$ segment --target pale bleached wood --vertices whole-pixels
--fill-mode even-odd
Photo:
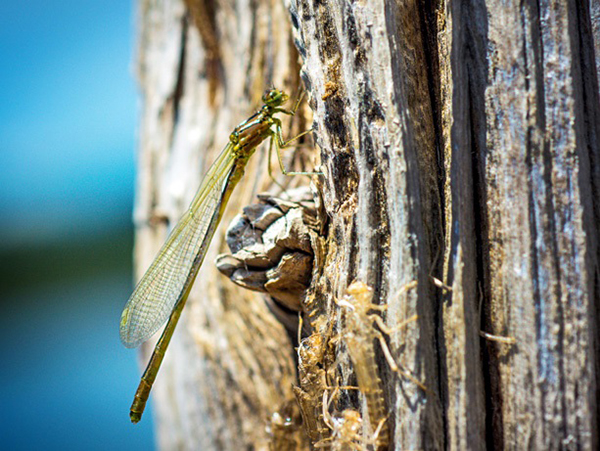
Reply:
[[[298,91],[298,56],[292,42],[288,14],[280,2],[190,2],[190,11],[182,0],[164,0],[139,3],[138,71],[143,100],[140,139],[138,190],[136,205],[136,275],[141,276],[165,238],[167,231],[187,207],[209,165],[226,144],[235,125],[248,117],[260,105],[263,91],[275,85],[294,96]],[[226,249],[223,238],[228,220],[272,184],[266,175],[266,151],[263,147],[253,158],[229,205],[221,228],[212,243],[164,362],[152,394],[158,444],[161,449],[217,450],[228,449],[268,449],[271,438],[267,429],[269,417],[293,401],[292,385],[296,376],[292,346],[285,330],[275,319],[260,296],[236,287],[218,273],[214,265],[215,256]],[[302,115],[295,123],[295,130],[307,127]],[[143,361],[147,361],[153,342],[144,346]]]

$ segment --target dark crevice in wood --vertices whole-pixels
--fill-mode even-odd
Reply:
[[[444,449],[449,449],[448,400],[449,395],[448,384],[448,370],[447,359],[448,351],[444,337],[445,335],[445,326],[443,312],[443,305],[444,299],[440,297],[439,308],[435,309],[433,317],[435,344],[435,349],[437,361],[437,387],[434,387],[437,391],[440,400]],[[453,279],[453,273],[448,278]],[[450,272],[454,268],[450,267]],[[444,280],[444,282],[449,282],[449,280]]]
[[[355,161],[352,154],[341,149],[334,152],[331,164],[332,172],[332,182],[334,186],[334,190],[336,194],[336,198],[341,200],[343,202],[347,201],[353,194],[358,183],[357,178],[357,174],[355,165]]]
[[[600,159],[600,92],[596,61],[600,55],[594,55],[594,39],[590,15],[590,6],[588,1],[584,0],[575,4],[576,19],[571,21],[575,26],[574,50],[572,55],[579,55],[580,59],[573,63],[579,65],[578,77],[575,77],[576,85],[581,87],[580,95],[577,99],[582,108],[577,108],[576,125],[579,131],[578,135],[585,139],[585,145],[579,143],[578,150],[582,166],[579,176],[579,183],[583,202],[585,235],[589,252],[586,261],[589,276],[592,280],[588,281],[590,304],[590,324],[596,325],[600,324]],[[592,327],[590,331],[590,344],[592,350],[590,354],[594,360],[593,365],[594,374],[600,375],[600,327]],[[597,376],[593,392],[594,404],[590,424],[598,424],[600,420],[600,383]],[[592,428],[592,442],[597,448],[600,443],[600,436],[598,428]]]
[[[440,7],[440,1],[419,0],[419,6],[418,10],[421,24],[421,34],[424,47],[424,55],[428,80],[427,82],[431,104],[431,109],[433,117],[433,125],[435,136],[435,144],[438,168],[438,193],[440,200],[440,205],[445,205],[444,186],[446,179],[443,151],[443,131],[441,111],[442,109],[441,101],[440,72],[438,48],[438,31],[437,27],[436,16]],[[446,229],[445,209],[441,208],[440,215],[440,222],[439,226],[443,234]],[[440,275],[443,261],[441,257],[434,269],[434,275]],[[443,255],[442,251],[439,255]]]
[[[364,121],[370,125],[368,126],[383,124],[385,120],[385,116],[381,107],[377,101],[373,98],[373,91],[370,85],[369,77],[367,72],[363,72],[364,82],[360,88],[362,91],[361,105],[363,106],[360,111],[361,115],[364,110],[365,112],[364,117]],[[373,153],[371,150],[371,160],[367,162],[370,164],[370,170],[374,165],[374,161],[372,157]]]
[[[297,4],[301,5],[300,9],[302,10],[302,22],[308,22],[313,20],[313,16],[311,15],[312,9],[309,7],[308,0],[299,0]]]
[[[290,5],[290,17],[292,25],[292,26],[295,30],[299,30],[299,24],[297,14],[297,10],[296,12],[293,8],[293,5]]]
[[[373,266],[373,270],[369,276],[369,281],[373,280],[374,294],[374,300],[387,298],[388,289],[389,263],[389,243],[390,235],[388,214],[386,206],[387,195],[385,188],[383,177],[380,171],[373,172],[372,187],[372,196],[370,200],[374,205],[381,206],[372,212],[375,214],[369,214],[370,220],[370,226],[373,231],[371,246],[373,250],[371,259]]]
[[[345,149],[348,145],[347,139],[348,131],[344,118],[345,114],[345,104],[343,98],[339,95],[333,94],[335,95],[330,96],[324,104],[325,111],[324,124],[332,139],[333,144],[339,149]]]
[[[192,16],[195,26],[199,33],[205,52],[205,65],[206,77],[209,82],[209,105],[215,106],[216,92],[222,80],[226,84],[224,79],[225,73],[222,66],[222,60],[219,39],[217,32],[216,20],[217,6],[215,0],[186,0],[186,4]]]
[[[430,274],[443,281],[443,257],[445,253],[444,247],[450,237],[445,237],[446,227],[446,211],[444,207],[447,203],[444,188],[447,176],[445,170],[443,148],[443,135],[439,55],[438,50],[438,27],[436,18],[441,6],[439,0],[417,0],[417,11],[419,15],[421,37],[424,55],[431,112],[433,119],[433,126],[435,145],[436,159],[438,211],[429,217],[434,221],[431,227],[432,236],[428,237],[433,240],[430,249]],[[433,332],[435,342],[434,347],[437,359],[437,390],[442,400],[448,396],[446,356],[447,351],[444,339],[443,304],[444,294],[438,289],[431,287],[430,291],[438,307],[433,309],[433,322],[435,326]],[[441,423],[443,430],[444,448],[448,448],[448,404],[444,400],[441,404]],[[439,223],[434,222],[439,219]]]
[[[586,227],[586,238],[589,243],[588,248],[592,250],[588,259],[590,277],[594,280],[589,282],[591,302],[590,324],[600,325],[600,156],[600,102],[598,73],[596,71],[596,59],[600,59],[600,54],[594,55],[593,33],[591,25],[590,11],[588,1],[577,2],[580,45],[582,59],[581,63],[582,69],[581,82],[582,88],[583,116],[578,122],[584,121],[588,140],[587,145],[588,152],[583,161],[589,161],[589,171],[591,199],[588,199],[589,204],[583,206],[591,210],[585,223]],[[594,358],[594,373],[600,376],[600,327],[593,327],[591,333],[591,343],[593,350],[591,354]],[[600,379],[596,377],[594,394],[595,404],[594,416],[591,420],[591,424],[598,424],[600,420]],[[597,447],[600,443],[600,434],[597,428],[592,428],[593,437],[592,441]]]
[[[465,327],[477,327],[481,330],[491,330],[491,307],[492,293],[490,267],[490,232],[486,170],[488,162],[485,93],[487,87],[488,61],[486,57],[487,37],[488,33],[487,12],[481,3],[471,8],[466,7],[462,19],[467,26],[463,37],[465,62],[464,71],[467,76],[466,87],[468,95],[468,101],[466,105],[465,126],[469,138],[471,158],[470,165],[472,211],[474,250],[475,255],[474,270],[476,286],[471,288],[476,299],[464,299],[475,303],[470,307],[482,313],[478,319],[472,323],[466,322]],[[488,450],[504,450],[502,395],[499,361],[499,352],[496,346],[481,339],[479,345],[479,354],[485,412],[479,413],[485,416],[485,443]],[[476,421],[477,413],[469,409],[467,417],[469,422]],[[467,310],[469,306],[465,306],[465,317],[468,321]],[[474,389],[471,394],[479,395]]]
[[[343,26],[342,31],[346,34],[351,50],[355,51],[360,44],[360,40],[357,33],[355,19],[351,9],[347,8],[348,4],[343,4],[343,16],[346,18],[342,24]]]
[[[172,144],[179,117],[180,109],[180,102],[184,94],[186,61],[187,37],[189,23],[188,16],[184,15],[181,20],[181,30],[179,64],[178,63],[176,82],[174,90],[170,100],[172,103],[172,132],[170,138],[170,144]]]
[[[480,316],[479,326],[481,330],[491,330],[490,307],[491,293],[490,278],[489,231],[488,217],[486,213],[487,193],[485,182],[485,149],[472,149],[473,210],[474,224],[478,225],[475,230],[476,270],[477,289],[479,296],[478,311],[482,312]],[[500,386],[499,355],[497,347],[488,345],[482,340],[482,345],[480,349],[484,391],[486,417],[485,433],[486,450],[500,450],[504,449],[502,432],[503,428],[501,387]],[[473,105],[469,109],[471,125],[473,120]],[[474,139],[472,135],[472,145]]]
[[[374,148],[372,139],[369,133],[369,129],[372,124],[370,123],[369,118],[364,115],[362,107],[359,112],[358,122],[359,130],[359,147],[361,151],[360,157],[363,161],[369,171],[372,171],[379,162]],[[369,94],[364,93],[361,103],[367,106]],[[369,207],[375,207],[379,205],[374,204]],[[367,93],[370,88],[366,88]],[[371,185],[370,189],[374,189]]]
[[[336,28],[329,11],[329,5],[320,5],[315,1],[315,7],[318,17],[318,34],[317,39],[319,43],[319,51],[322,62],[326,64],[330,61],[338,58],[342,54],[339,42],[339,38],[335,33]]]
[[[479,119],[475,117],[479,114],[481,104],[477,105],[476,96],[472,91],[475,87],[469,81],[468,131],[470,131],[471,155],[471,163],[473,223],[476,224],[474,238],[475,255],[476,259],[475,268],[477,287],[474,287],[477,298],[477,312],[481,312],[490,306],[491,295],[490,276],[489,236],[489,228],[487,206],[487,200],[488,196],[485,181],[486,148],[481,146],[477,136]],[[493,346],[486,346],[485,340],[480,340],[481,344],[480,351],[485,407],[485,440],[488,450],[503,449],[503,436],[501,432],[503,427],[502,408],[499,367],[498,363],[499,355],[497,347]],[[478,327],[482,330],[491,330],[491,322],[488,314],[480,314],[479,320],[469,326]]]
[[[591,418],[591,424],[598,424],[600,421],[600,382],[598,379],[598,375],[600,375],[600,327],[595,327],[593,333],[594,334],[593,339],[595,362],[593,369],[596,375],[595,382],[596,384],[594,392],[592,394],[595,400],[595,418]],[[600,324],[600,273],[597,265],[592,275],[594,280],[591,283],[595,300],[593,313],[591,312],[592,317],[591,324],[597,325]],[[597,428],[592,428],[593,439],[592,440],[593,445],[597,448],[600,444],[600,435]]]

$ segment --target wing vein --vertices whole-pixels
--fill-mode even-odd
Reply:
[[[201,252],[203,239],[208,231],[213,214],[220,204],[223,188],[237,157],[233,144],[229,143],[210,168],[205,177],[189,208],[175,227],[128,301],[122,315],[120,330],[121,340],[126,347],[136,347],[155,333],[166,321],[180,297],[197,255]]]

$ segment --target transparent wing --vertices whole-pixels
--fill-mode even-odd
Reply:
[[[232,169],[236,157],[230,142],[210,168],[188,210],[171,233],[152,264],[139,283],[127,303],[121,316],[120,335],[122,343],[127,347],[133,348],[144,342],[162,326],[170,315],[182,292],[183,287],[191,270],[204,238],[208,232],[214,211],[219,205],[224,184]]]

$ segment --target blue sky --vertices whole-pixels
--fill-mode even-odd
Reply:
[[[133,75],[133,7],[130,1],[62,1],[1,2],[0,7],[0,151],[0,226],[3,230],[4,241],[44,240],[57,238],[64,234],[94,232],[121,220],[123,210],[130,208],[134,182],[134,158],[136,119],[136,90]]]

